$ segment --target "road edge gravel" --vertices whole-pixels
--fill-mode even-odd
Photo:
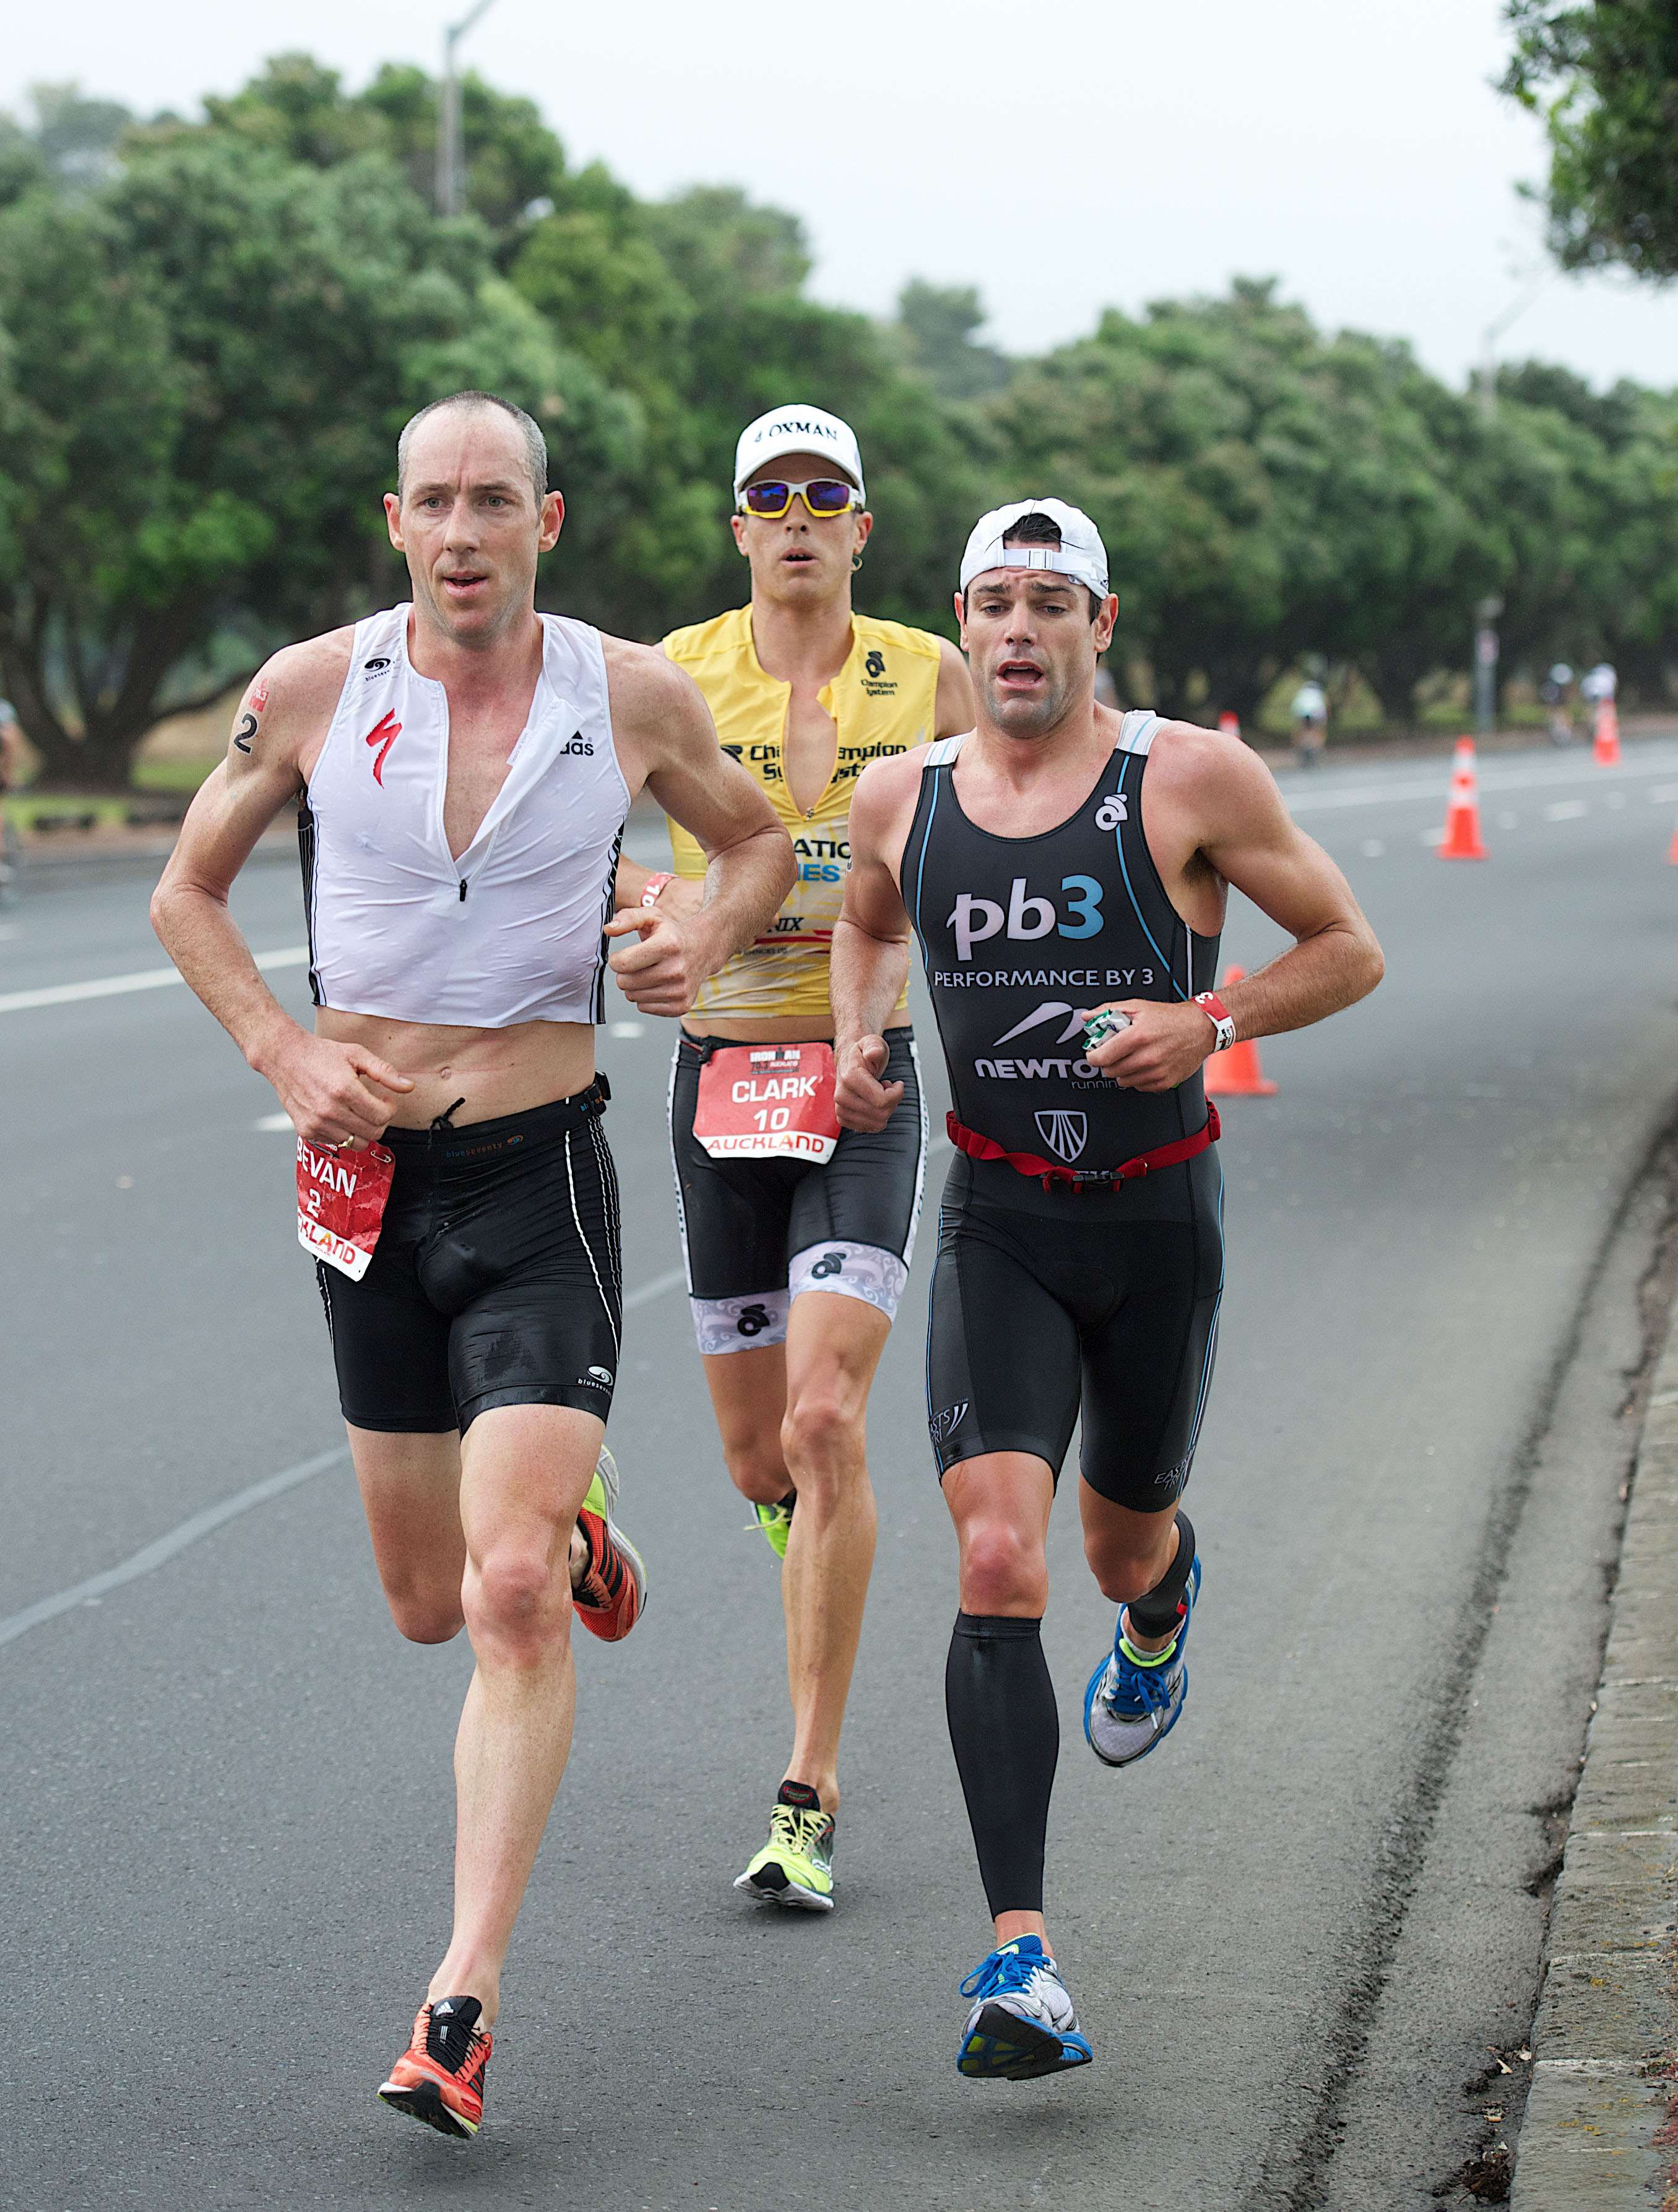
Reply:
[[[1678,1316],[1674,1317],[1657,1365],[1635,1462],[1606,1650],[1549,1923],[1544,1974],[1531,2040],[1532,2081],[1518,2138],[1511,2212],[1651,2212],[1678,2206],[1674,2175],[1675,2054],[1678,2046]]]

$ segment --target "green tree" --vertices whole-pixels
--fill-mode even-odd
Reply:
[[[1544,119],[1552,159],[1547,197],[1551,248],[1565,268],[1618,264],[1659,283],[1678,276],[1678,167],[1672,153],[1678,138],[1678,10],[1665,0],[1507,0],[1506,17],[1515,32],[1514,51],[1502,84],[1505,91]]]
[[[395,432],[411,407],[461,384],[490,385],[556,424],[585,476],[626,465],[633,428],[585,364],[562,354],[538,315],[495,274],[485,237],[472,221],[440,224],[386,157],[365,154],[323,172],[211,131],[142,154],[103,192],[72,200],[37,189],[0,214],[0,330],[4,331],[5,406],[0,411],[0,500],[12,521],[0,553],[0,672],[52,779],[87,787],[120,783],[134,747],[161,713],[181,702],[181,673],[228,621],[244,623],[254,661],[277,636],[325,627],[389,596],[394,574],[377,499],[392,481]]]
[[[88,189],[107,180],[117,172],[119,143],[134,120],[130,110],[115,101],[86,96],[74,82],[32,86],[28,94],[29,118],[24,122],[0,112],[0,207],[34,185],[45,185],[66,192]]]
[[[976,287],[939,288],[917,279],[905,285],[897,301],[897,326],[905,358],[945,398],[958,400],[976,398],[1000,388],[1008,380],[1011,367],[1005,355],[976,342],[976,335],[988,319]]]

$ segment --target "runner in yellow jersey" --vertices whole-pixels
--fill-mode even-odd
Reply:
[[[830,1910],[838,1744],[875,1545],[876,1514],[863,1444],[866,1395],[908,1274],[921,1199],[927,1133],[905,1000],[888,1029],[889,1078],[909,1106],[878,1134],[840,1133],[834,1112],[828,952],[849,865],[848,809],[858,776],[870,762],[972,726],[972,696],[957,647],[929,634],[854,612],[850,592],[871,532],[857,440],[848,424],[815,407],[791,404],[764,415],[742,434],[736,454],[734,538],[751,570],[751,605],[666,637],[663,650],[696,679],[723,745],[760,782],[794,842],[799,877],[769,930],[702,987],[678,1042],[672,1081],[672,1139],[692,1313],[729,1472],[781,1558],[794,1739],[765,1844],[735,1883],[757,1901]],[[672,824],[673,876],[620,864],[618,903],[686,911],[697,903],[703,854]]]

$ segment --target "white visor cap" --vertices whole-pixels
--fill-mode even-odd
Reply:
[[[739,438],[736,451],[733,489],[737,501],[746,481],[763,465],[791,453],[824,455],[855,484],[860,501],[865,496],[860,449],[854,432],[842,418],[810,405],[791,404],[768,411],[748,426]]]
[[[990,512],[980,520],[970,535],[961,562],[959,586],[964,592],[975,577],[998,568],[1034,568],[1063,574],[1078,580],[1103,600],[1109,595],[1108,561],[1104,544],[1093,522],[1080,510],[1053,497],[1018,501]],[[1061,532],[1061,544],[1004,544],[1005,538],[1026,515],[1041,514],[1055,521]]]

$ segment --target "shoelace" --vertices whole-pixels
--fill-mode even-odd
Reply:
[[[488,2054],[489,2037],[476,2027],[465,2028],[459,2021],[436,2021],[433,2014],[423,2015],[415,2038],[416,2053],[425,2055],[446,2067],[460,2082],[468,2083]]]
[[[1053,1972],[1052,1963],[1043,1958],[1028,1958],[1015,1951],[993,1953],[960,1984],[960,1994],[965,1996],[987,1998],[1000,1993],[1026,1990],[1035,1973],[1046,1967]]]
[[[797,1807],[778,1803],[771,1809],[770,1843],[805,1856],[815,1856],[817,1848],[824,1843],[826,1816],[818,1808]]]
[[[1170,1657],[1154,1668],[1140,1667],[1116,1651],[1115,1656],[1118,1672],[1117,1688],[1153,1711],[1165,1709],[1170,1704],[1170,1680],[1178,1655],[1174,1651]]]

